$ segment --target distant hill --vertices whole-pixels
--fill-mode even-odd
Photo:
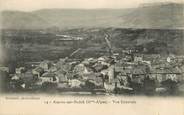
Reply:
[[[135,10],[124,15],[123,16],[125,26],[131,27],[144,28],[183,28],[184,26],[184,4],[180,4],[168,3],[166,4],[149,4],[143,5]]]
[[[23,12],[17,11],[3,11],[2,14],[2,26],[3,28],[14,29],[34,29],[45,28],[50,26],[48,22],[41,17],[38,17],[40,16],[34,14],[34,13]]]
[[[173,29],[178,28],[184,28],[184,4],[168,3],[166,4],[149,4],[143,5],[137,8],[127,9],[92,9],[88,10],[82,9],[44,9],[31,12],[11,11],[3,11],[2,14],[2,28],[11,29],[38,29],[56,27],[63,29],[81,28],[86,27],[90,28],[93,27],[109,27],[136,28],[169,28]]]

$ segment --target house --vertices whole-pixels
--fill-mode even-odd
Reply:
[[[97,72],[99,72],[103,70],[108,68],[108,66],[104,64],[99,63],[95,63],[97,64],[93,65],[94,70]]]
[[[105,88],[107,92],[113,92],[115,88],[115,84],[113,83],[104,82],[104,88]]]
[[[16,68],[16,74],[20,74],[24,72],[25,72],[25,67],[19,67],[21,68]]]
[[[90,65],[95,65],[93,64],[97,63],[97,59],[91,58],[87,59],[87,61],[88,61]]]
[[[134,57],[134,62],[139,62],[143,61],[143,56],[140,54],[135,54]]]
[[[44,73],[39,79],[41,79],[42,83],[46,82],[53,83],[58,83],[59,81],[59,80],[54,73],[52,73],[46,72],[48,73]]]
[[[41,62],[39,66],[40,67],[44,69],[44,71],[48,71],[51,66],[51,62],[46,60],[42,62]]]
[[[38,66],[37,68],[36,66],[36,68],[32,70],[32,74],[37,77],[39,77],[44,73],[44,69]]]
[[[49,72],[56,72],[57,71],[57,67],[56,66],[52,66],[49,68]]]
[[[105,62],[106,61],[105,57],[100,57],[96,60],[98,60],[98,62]]]
[[[59,70],[55,73],[57,78],[58,78],[60,83],[63,83],[68,81],[68,77],[66,76],[66,72],[61,70]]]
[[[87,66],[90,65],[90,61],[87,59],[85,59],[80,63]]]
[[[142,63],[146,64],[150,66],[151,66],[151,61],[147,61],[143,60]]]
[[[11,79],[12,80],[19,80],[21,78],[16,74],[12,76]]]
[[[27,71],[24,73],[18,74],[14,74],[11,78],[12,81],[18,81],[19,82],[21,87],[24,88],[31,88],[31,86],[35,81],[33,77],[33,75],[31,71]]]
[[[108,74],[108,69],[104,69],[106,70],[102,70],[100,73],[104,76],[107,76]]]
[[[101,89],[104,85],[103,78],[101,77],[97,77],[97,75],[92,75],[88,77],[87,80],[87,81],[92,83],[97,87],[101,87]]]
[[[66,63],[59,68],[66,72],[72,71],[73,70],[73,66],[69,63]]]
[[[76,79],[70,79],[72,80],[68,79],[70,80],[67,82],[69,82],[69,86],[72,88],[80,88],[82,82],[80,80]]]
[[[95,73],[85,73],[87,74],[82,74],[82,79],[84,80],[88,80],[88,79],[96,77]]]
[[[166,80],[169,79],[173,81],[177,81],[176,82],[181,80],[182,76],[182,71],[177,67],[173,67],[175,68],[169,68],[167,73],[166,76]]]
[[[143,80],[147,74],[146,69],[146,68],[139,66],[138,67],[134,67],[131,72],[132,76],[132,81],[136,83],[142,83]]]
[[[56,64],[56,68],[58,69],[62,68],[62,66],[66,63],[66,59],[64,58],[65,59],[62,58],[60,59],[59,60]]]
[[[115,60],[111,57],[104,56],[100,57],[96,60],[101,63],[101,62],[105,62],[109,64],[110,64]]]
[[[58,79],[60,83],[64,83],[68,82],[68,80],[67,76],[66,76],[62,74],[58,74],[60,75],[56,75],[56,76]]]
[[[120,85],[128,86],[129,85],[127,77],[128,77],[126,73],[125,72],[121,72],[117,74],[116,79],[119,81]]]
[[[93,71],[90,67],[86,66],[82,63],[80,64],[79,64],[74,67],[74,71],[75,73],[80,75],[83,74],[88,74],[93,72]]]
[[[167,68],[159,68],[153,69],[152,67],[151,72],[151,77],[156,79],[159,83],[161,82],[169,79],[173,81],[180,81],[182,78],[182,70],[180,68],[176,67],[171,67]]]
[[[150,71],[150,78],[154,79],[159,83],[160,83],[165,80],[166,80],[166,73],[167,73],[166,69],[162,68],[152,68]]]
[[[73,79],[74,77],[74,73],[72,72],[66,72],[66,75],[64,75],[68,78],[66,79]]]
[[[127,76],[131,74],[132,74],[132,66],[125,65],[123,66],[115,66],[115,73],[122,76]]]
[[[24,83],[25,83],[25,87],[27,88],[31,86],[31,84],[33,84],[35,80],[34,81],[34,77],[31,71],[27,71],[24,73],[19,75],[22,75],[20,76]]]
[[[176,57],[173,55],[169,55],[166,60],[168,63],[169,63],[175,60]]]
[[[122,66],[120,65],[116,65],[115,68],[115,72],[120,73],[120,72],[124,72],[125,68],[122,64]]]

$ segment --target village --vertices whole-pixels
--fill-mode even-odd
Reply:
[[[143,93],[150,94],[159,93],[157,94],[167,93],[171,94],[177,92],[178,86],[183,85],[184,77],[184,56],[180,56],[170,55],[167,57],[162,57],[158,54],[146,55],[140,54],[130,50],[123,50],[120,57],[116,52],[109,56],[102,56],[98,58],[87,58],[82,60],[76,59],[71,59],[68,57],[62,58],[55,62],[47,60],[45,60],[36,65],[32,64],[32,68],[28,69],[24,67],[20,67],[15,69],[15,73],[9,75],[9,69],[5,67],[0,67],[1,71],[7,72],[6,77],[9,77],[7,84],[8,88],[12,90],[19,91],[40,90],[40,89],[49,91],[56,90],[60,92],[77,92],[95,94],[99,93],[110,94],[139,94]]]
[[[57,34],[58,38],[57,37],[56,42],[61,42],[61,45],[65,44],[78,45],[74,51],[67,56],[54,60],[44,59],[40,61],[36,62],[28,62],[21,66],[14,66],[13,64],[8,67],[0,66],[0,74],[2,78],[4,78],[3,84],[6,91],[19,92],[17,91],[24,92],[50,92],[76,94],[134,94],[163,95],[173,95],[183,93],[184,77],[184,55],[175,55],[171,53],[166,55],[156,54],[147,54],[142,52],[135,48],[126,48],[119,51],[114,50],[111,43],[110,38],[111,37],[108,33],[104,33],[105,37],[103,39],[106,44],[106,48],[102,49],[104,52],[99,56],[90,56],[81,58],[81,56],[77,58],[75,56],[76,54],[81,55],[80,52],[86,49],[79,47],[80,41],[85,40],[85,38],[75,36],[63,35]]]
[[[45,60],[38,62],[31,62],[27,64],[29,66],[13,67],[0,67],[0,74],[4,79],[4,86],[7,91],[11,91],[15,92],[20,91],[32,91],[51,92],[55,92],[77,94],[75,93],[84,94],[152,94],[165,94],[167,95],[176,94],[179,92],[183,92],[184,78],[184,56],[180,55],[169,54],[164,56],[159,54],[144,54],[135,49],[125,49],[120,52],[114,52],[108,34],[105,34],[105,37],[104,41],[106,42],[108,49],[108,53],[98,57],[80,58],[74,58],[72,57],[83,49],[78,48],[67,57],[54,61],[52,60]],[[77,40],[81,40],[83,38],[77,38]]]

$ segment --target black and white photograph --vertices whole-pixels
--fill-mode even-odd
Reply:
[[[139,96],[162,97],[164,96],[179,97],[184,97],[184,2],[181,0],[131,0],[124,2],[120,0],[39,0],[32,2],[34,0],[2,0],[0,23],[0,83],[1,93],[10,95],[17,94],[41,94],[54,95],[101,96]]]

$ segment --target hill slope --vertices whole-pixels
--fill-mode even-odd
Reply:
[[[177,4],[170,3],[166,4],[151,4],[147,6],[143,6],[123,16],[125,26],[141,28],[151,28],[149,27],[156,28],[183,28],[184,26],[184,4]]]
[[[36,15],[33,13],[24,12],[14,11],[5,11],[3,12],[2,13],[2,24],[3,28],[14,29],[34,29],[45,28],[50,26],[48,22],[42,18],[37,15]]]
[[[53,27],[58,27],[63,29],[69,28],[69,29],[73,28],[92,27],[112,27],[135,28],[173,28],[184,28],[184,13],[183,15],[184,8],[184,4],[169,3],[167,4],[150,4],[152,5],[143,6],[133,9],[95,9],[91,10],[77,9],[45,9],[31,12],[9,11],[4,11],[2,12],[2,16],[3,28],[14,29],[37,29]]]

